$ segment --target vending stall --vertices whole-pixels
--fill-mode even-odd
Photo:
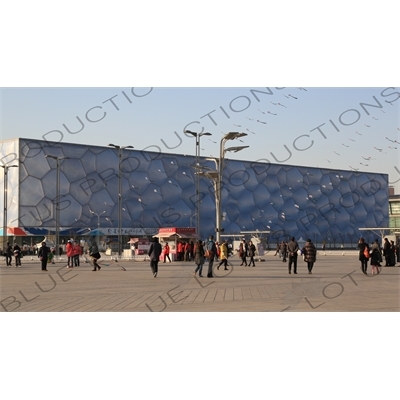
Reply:
[[[170,227],[168,228],[160,228],[158,233],[152,237],[157,237],[164,250],[164,248],[166,243],[168,243],[170,250],[170,257],[172,261],[178,260],[178,256],[177,251],[179,242],[185,243],[193,241],[193,243],[197,240],[198,236],[195,228]],[[164,257],[162,253],[162,258]]]

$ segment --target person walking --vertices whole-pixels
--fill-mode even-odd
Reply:
[[[89,247],[88,252],[94,267],[95,268],[91,271],[95,271],[99,270],[100,272],[101,267],[98,263],[97,261],[101,258],[97,244],[94,240]],[[69,268],[74,268],[72,267],[66,267]]]
[[[370,257],[370,250],[368,244],[366,243],[364,238],[360,238],[358,245],[359,251],[359,260],[361,263],[361,269],[364,274],[367,275],[367,271],[368,261]]]
[[[158,273],[158,264],[160,256],[162,252],[162,247],[160,243],[159,242],[157,237],[155,237],[150,247],[148,254],[150,258],[150,264],[154,279],[156,277]]]
[[[214,241],[214,237],[211,235],[208,240],[207,244],[206,245],[206,250],[208,261],[208,270],[207,277],[209,278],[213,278],[213,265],[215,256],[217,252],[217,249]]]
[[[380,272],[382,259],[381,250],[377,238],[371,246],[371,273],[374,274],[379,274]]]
[[[194,273],[194,276],[196,276],[197,272],[199,273],[199,277],[203,277],[202,272],[203,267],[205,260],[204,256],[205,254],[204,248],[201,240],[198,240],[195,245],[194,248],[194,261],[197,266]]]
[[[287,260],[287,243],[284,241],[282,241],[280,246],[280,250],[282,255],[282,262],[286,262]]]
[[[297,242],[294,237],[292,237],[287,246],[289,259],[288,264],[288,271],[290,275],[291,273],[291,269],[293,263],[293,273],[297,275],[297,263],[298,253],[299,247]]]
[[[11,266],[12,264],[12,260],[13,250],[11,244],[10,246],[10,242],[7,242],[5,249],[5,254],[6,266]]]
[[[20,246],[16,243],[14,243],[13,252],[13,254],[15,258],[15,267],[21,267],[21,260],[22,254]]]
[[[315,247],[311,240],[312,239],[307,239],[307,240],[304,247],[303,246],[302,252],[304,256],[304,261],[307,262],[308,273],[312,275],[312,271],[315,261],[316,263],[316,254],[317,252]]]
[[[398,241],[396,247],[396,251],[397,263],[400,263],[400,241]]]
[[[248,248],[248,255],[250,259],[249,261],[249,265],[250,267],[252,263],[253,265],[251,266],[255,267],[255,263],[254,259],[256,251],[256,248],[252,241],[249,241]]]
[[[42,242],[41,245],[41,246],[38,251],[38,258],[40,259],[41,263],[41,270],[43,271],[47,271],[47,267],[48,259],[49,255],[51,252],[50,248],[46,246],[46,242]]]
[[[243,237],[242,241],[239,246],[239,257],[241,258],[242,262],[240,265],[241,267],[244,263],[247,268],[247,261],[248,245]]]
[[[228,253],[227,240],[225,240],[220,246],[220,253],[219,251],[220,257],[220,262],[217,267],[217,271],[221,267],[219,266],[224,265],[224,270],[228,270],[227,266],[228,260]]]
[[[169,255],[170,253],[170,248],[167,242],[164,247],[164,259],[163,263],[165,263],[167,258],[170,263],[171,263],[171,260]]]

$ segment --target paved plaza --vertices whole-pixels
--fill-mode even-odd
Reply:
[[[236,257],[230,258],[229,271],[217,270],[214,262],[214,278],[200,278],[192,276],[196,265],[192,262],[160,263],[158,277],[153,279],[148,261],[117,261],[104,260],[102,270],[94,273],[90,264],[84,263],[73,269],[67,269],[64,260],[48,266],[48,272],[42,272],[40,265],[35,258],[24,257],[21,268],[7,267],[3,261],[0,267],[1,291],[1,312],[57,311],[76,312],[82,311],[119,312],[127,311],[144,312],[212,312],[257,312],[262,311],[281,312],[306,311],[310,312],[379,311],[400,311],[400,267],[383,267],[380,275],[371,275],[370,265],[367,277],[361,272],[357,252],[348,250],[343,256],[341,251],[324,253],[319,252],[312,276],[308,274],[305,262],[299,257],[297,275],[289,275],[287,265],[272,252],[265,256],[265,261],[257,262],[255,267],[240,266],[240,260]],[[124,265],[126,272],[118,266]]]

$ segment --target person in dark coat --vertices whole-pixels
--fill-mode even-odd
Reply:
[[[204,255],[205,253],[203,245],[201,240],[198,240],[194,247],[194,261],[197,266],[194,273],[194,276],[196,276],[197,272],[199,273],[199,277],[203,277],[202,272],[203,267],[205,260]]]
[[[14,243],[13,252],[15,259],[15,267],[21,267],[21,258],[22,254],[20,246],[16,243]]]
[[[256,248],[252,241],[249,241],[249,244],[248,255],[250,259],[249,263],[249,267],[252,263],[253,265],[251,266],[255,267],[255,263],[254,259],[256,252]]]
[[[94,268],[92,271],[97,271],[97,268],[100,272],[101,267],[98,263],[97,261],[101,258],[97,244],[95,241],[93,241],[88,249],[89,255],[93,264]],[[66,267],[69,268],[74,268],[72,267]]]
[[[311,239],[307,239],[307,240],[304,247],[303,246],[302,252],[304,256],[304,261],[307,262],[308,272],[310,274],[312,274],[312,270],[315,262],[316,262],[316,257],[317,251],[314,245],[311,241]]]
[[[51,251],[49,247],[47,247],[45,242],[42,242],[41,246],[39,249],[38,253],[38,257],[41,261],[41,270],[43,271],[47,271],[47,266],[48,258],[49,254]]]
[[[239,246],[239,257],[241,258],[242,262],[240,265],[241,267],[244,263],[247,268],[248,245],[244,238]]]
[[[289,258],[288,265],[288,270],[290,275],[291,273],[291,267],[293,263],[293,270],[294,274],[297,274],[297,260],[299,247],[297,242],[294,237],[292,237],[287,246]]]
[[[217,255],[217,250],[216,245],[214,241],[214,237],[211,235],[207,243],[206,247],[206,251],[210,252],[209,253],[208,260],[208,270],[207,277],[209,278],[213,278],[213,266],[216,253]]]
[[[369,257],[370,256],[366,257],[364,253],[366,248],[369,255],[370,251],[368,244],[366,243],[365,242],[364,238],[360,238],[358,245],[359,251],[359,259],[361,262],[361,269],[364,274],[367,274],[367,269]]]
[[[157,236],[153,242],[150,246],[150,248],[148,254],[150,258],[150,264],[154,279],[157,276],[158,272],[158,264],[160,256],[162,252],[162,247],[158,240]]]
[[[282,255],[282,262],[286,262],[287,260],[286,261],[288,251],[287,248],[287,243],[284,241],[282,241],[280,247],[280,251]]]
[[[396,264],[396,248],[395,244],[393,240],[390,241],[389,256],[389,265],[394,267]]]
[[[389,265],[390,259],[390,243],[387,238],[384,239],[383,250],[383,254],[385,258],[385,266],[391,266]]]
[[[371,246],[371,273],[374,274],[374,273],[379,274],[380,272],[382,259],[381,250],[379,245],[378,240],[375,240],[373,244]]]
[[[12,262],[12,258],[13,252],[12,245],[11,247],[10,242],[7,242],[5,249],[5,252],[6,266],[11,266]]]

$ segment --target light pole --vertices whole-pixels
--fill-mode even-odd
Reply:
[[[195,204],[195,210],[196,214],[192,215],[197,217],[196,220],[196,234],[200,236],[200,200],[199,196],[200,184],[200,177],[197,173],[196,175],[195,184],[195,189],[196,193],[195,198],[196,203]],[[196,159],[195,163],[198,168],[200,164],[200,138],[203,136],[211,136],[212,134],[208,132],[204,132],[198,133],[188,130],[185,130],[185,133],[191,134],[192,136],[196,138]]]
[[[60,157],[49,155],[45,155],[46,158],[51,158],[55,160],[56,160],[56,166],[57,170],[56,179],[56,198],[55,209],[56,207],[55,218],[56,232],[55,247],[56,255],[60,255],[59,249],[59,245],[60,219],[60,206],[59,208],[60,200],[60,161],[67,159],[70,159],[70,157]]]
[[[4,182],[3,180],[4,190],[3,211],[3,242],[2,247],[3,251],[5,250],[5,246],[7,242],[8,236],[8,225],[7,220],[8,198],[8,172],[9,168],[16,167],[18,167],[18,165],[1,165],[1,166],[4,170]]]
[[[122,250],[122,167],[122,154],[124,149],[133,149],[134,147],[129,145],[127,146],[121,146],[113,144],[107,145],[113,147],[118,150],[118,254],[121,258]]]
[[[98,220],[97,225],[97,244],[98,248],[100,244],[99,238],[100,222],[100,216],[104,214],[105,213],[107,212],[105,211],[104,211],[99,214],[89,209],[90,213],[97,216]]]
[[[196,166],[197,169],[202,170],[196,175],[205,176],[210,179],[213,183],[215,193],[216,213],[216,241],[220,244],[221,226],[222,204],[221,202],[222,188],[222,180],[224,165],[224,161],[225,153],[229,151],[232,152],[238,152],[250,146],[239,146],[235,147],[225,148],[225,143],[229,140],[233,140],[247,135],[246,133],[234,132],[229,132],[221,138],[220,147],[220,153],[219,158],[207,158],[215,162],[216,167],[215,171],[207,167]]]

